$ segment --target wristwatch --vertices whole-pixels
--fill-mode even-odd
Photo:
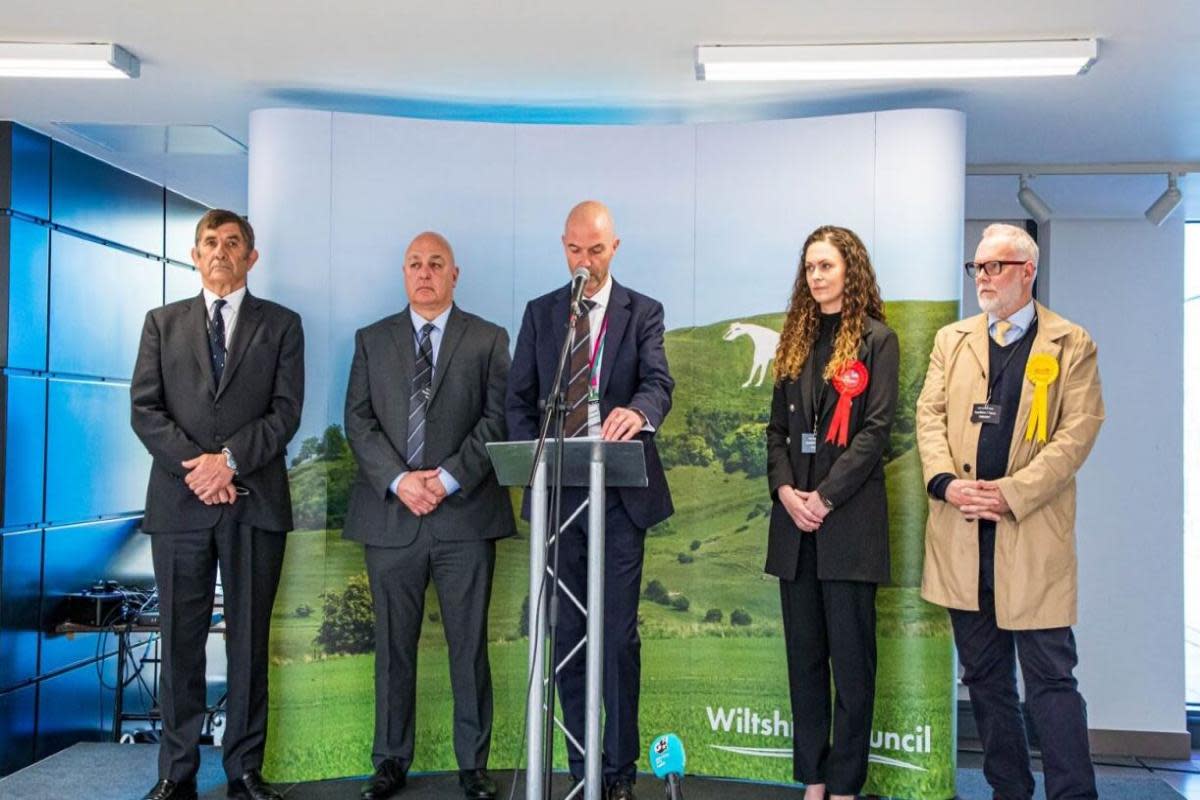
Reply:
[[[829,499],[822,495],[818,494],[819,498],[827,510],[828,511],[834,510],[834,504]]]
[[[221,453],[225,456],[226,466],[232,470],[235,475],[238,474],[238,465],[230,449],[226,447],[227,448],[222,448]]]

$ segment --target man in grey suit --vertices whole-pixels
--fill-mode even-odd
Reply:
[[[293,527],[284,448],[298,428],[304,392],[304,343],[300,317],[290,310],[247,293],[247,274],[257,260],[252,227],[234,212],[213,209],[200,218],[191,255],[204,289],[198,296],[154,309],[147,314],[131,385],[132,428],[153,457],[142,529],[150,535],[162,630],[162,672],[159,699],[163,723],[158,780],[144,800],[194,800],[201,730],[206,713],[205,646],[212,618],[217,567],[222,577],[228,665],[226,723],[222,756],[230,797],[252,800],[278,800],[281,796],[260,776],[266,737],[269,623],[284,555],[285,533]]]
[[[495,540],[516,533],[510,499],[493,474],[485,443],[505,440],[504,397],[510,361],[506,331],[453,305],[453,293],[459,272],[450,244],[436,232],[418,234],[406,251],[403,271],[410,307],[358,331],[346,399],[345,430],[359,467],[344,527],[345,538],[363,542],[376,619],[376,712],[373,762],[376,770],[361,792],[364,800],[391,797],[404,787],[414,748],[415,675],[426,588],[433,578],[448,646],[454,705],[454,749],[466,798],[494,798],[497,787],[486,771],[492,729],[492,690],[487,648],[487,618],[495,559]]]

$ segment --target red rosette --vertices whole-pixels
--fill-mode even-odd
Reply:
[[[839,396],[825,441],[833,442],[842,447],[847,447],[850,415],[853,399],[865,392],[869,382],[869,372],[861,360],[856,360],[832,378],[831,382]]]

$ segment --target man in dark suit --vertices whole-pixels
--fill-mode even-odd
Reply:
[[[502,329],[452,304],[458,271],[450,244],[436,232],[418,234],[407,249],[403,271],[410,307],[358,331],[345,407],[345,429],[359,468],[351,496],[343,535],[363,544],[376,617],[376,715],[373,760],[376,772],[361,790],[364,800],[387,798],[402,790],[413,757],[416,665],[426,589],[431,577],[437,592],[449,656],[454,705],[454,749],[466,798],[494,798],[497,787],[486,771],[492,728],[492,690],[487,648],[487,618],[495,560],[495,540],[516,533],[509,495],[497,482],[484,445],[505,439],[503,401],[510,363],[507,333]]]
[[[284,448],[299,427],[304,387],[304,343],[300,317],[288,309],[248,294],[245,279],[258,258],[251,226],[234,212],[213,209],[200,218],[191,255],[204,287],[201,294],[148,312],[131,385],[132,427],[153,458],[142,529],[150,535],[162,627],[162,673],[159,697],[163,725],[158,781],[144,800],[188,800],[195,798],[200,734],[206,711],[205,646],[212,618],[215,577],[219,566],[223,586],[228,688],[223,754],[229,797],[268,800],[281,797],[260,775],[267,728],[269,625],[292,516]]]
[[[591,274],[584,289],[588,313],[580,315],[569,372],[567,436],[599,436],[613,441],[637,438],[644,443],[649,487],[608,490],[605,519],[604,699],[605,715],[603,772],[610,800],[631,800],[641,746],[637,722],[640,686],[640,640],[636,626],[646,529],[674,513],[669,491],[653,436],[670,410],[673,386],[664,351],[663,305],[614,281],[608,267],[619,245],[608,208],[596,201],[584,201],[569,212],[562,240],[570,273],[584,267]],[[506,403],[509,437],[514,440],[536,439],[540,425],[539,403],[550,391],[567,326],[570,290],[568,285],[528,303],[516,346]],[[576,597],[586,597],[586,514],[560,537],[559,576]],[[577,741],[582,742],[585,710],[585,659],[580,652],[559,672],[559,684],[566,725]],[[560,661],[583,637],[587,623],[572,603],[561,603],[555,661]],[[584,773],[583,755],[571,747],[568,753],[572,777],[578,780]],[[582,489],[563,492],[563,506],[568,514],[587,496]],[[528,516],[528,496],[523,513]]]

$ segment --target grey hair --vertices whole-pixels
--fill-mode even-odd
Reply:
[[[1033,262],[1036,277],[1039,261],[1040,251],[1036,242],[1030,234],[1022,228],[1014,225],[1003,223],[994,223],[987,226],[982,233],[981,240],[996,239],[1003,240],[1024,259]]]

